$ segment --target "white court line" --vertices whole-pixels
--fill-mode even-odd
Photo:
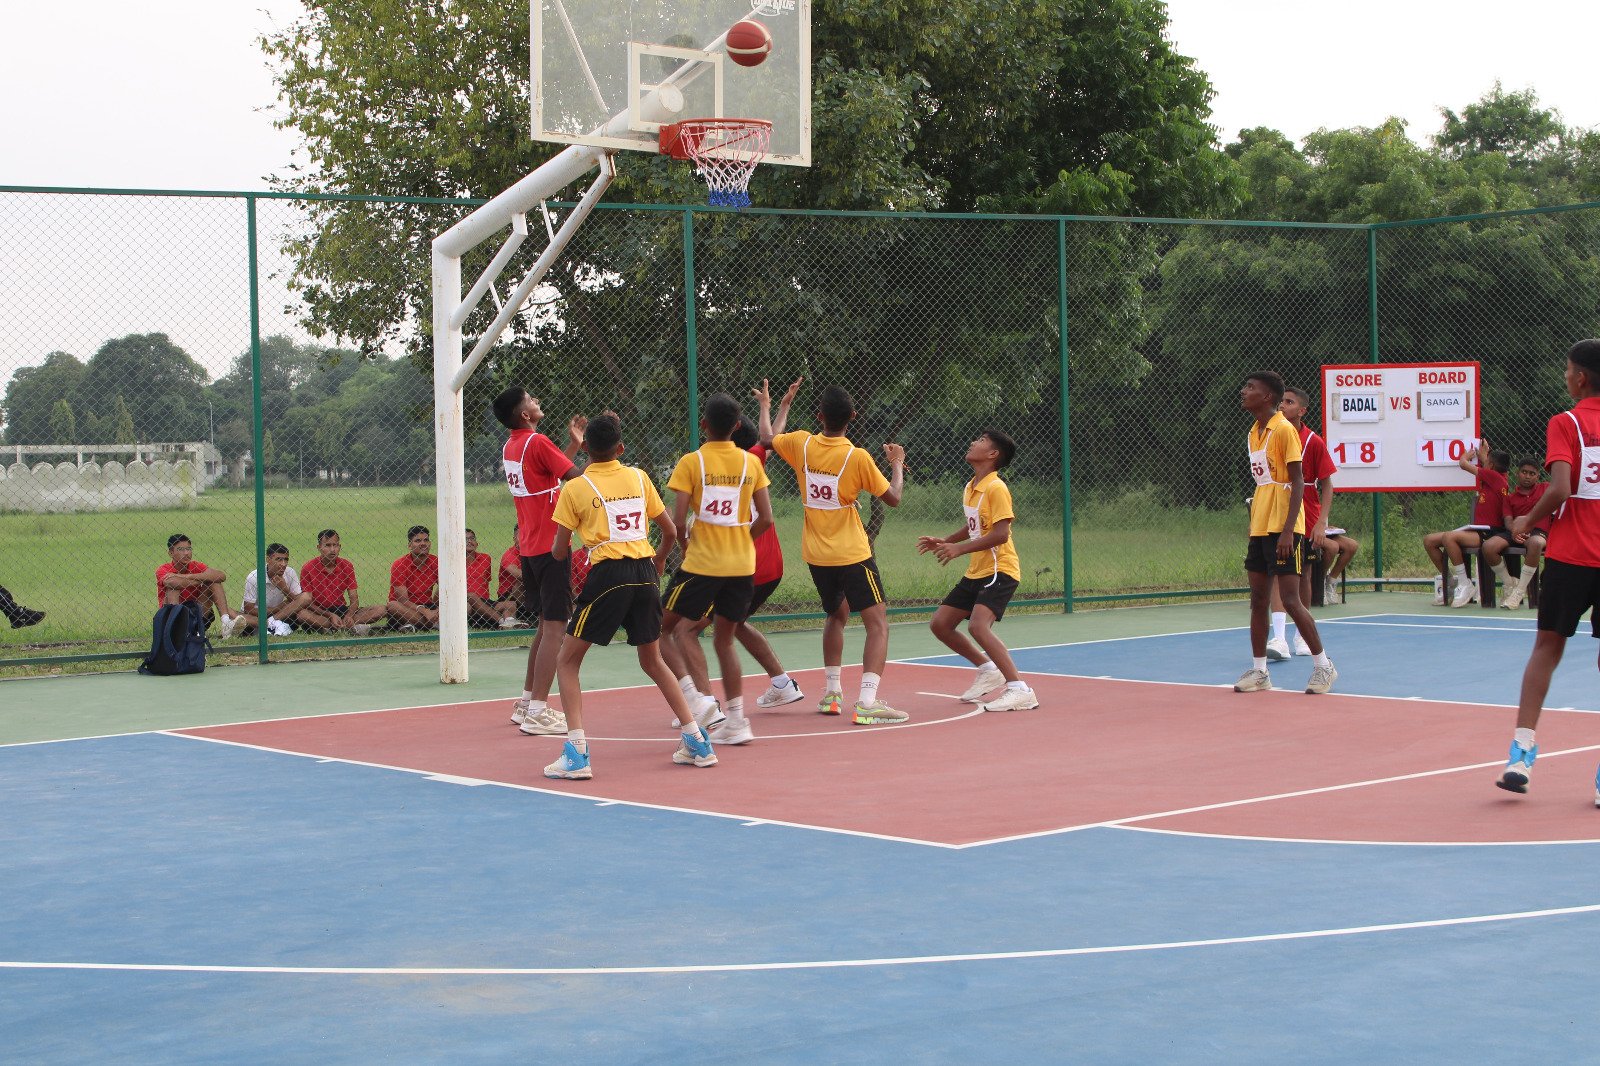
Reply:
[[[1093,956],[1309,940],[1518,921],[1600,912],[1600,903],[1556,908],[1361,926],[1192,940],[1033,950],[855,959],[659,966],[571,967],[372,967],[342,966],[312,967],[21,961],[0,961],[0,969],[33,970],[68,970],[305,975],[397,976],[553,976],[558,977],[656,975],[862,968]]]
[[[1120,828],[1134,823],[1276,801],[1451,774],[1500,767],[1504,760],[1493,761],[1315,788],[1138,815],[982,841],[974,843],[990,844],[1058,835],[1096,828]],[[1600,751],[1600,743],[1578,747],[1539,753],[1540,758],[1551,758],[1566,755]]]
[[[943,725],[963,720],[984,713],[980,707],[965,713],[947,718],[910,722],[889,726],[854,726],[850,728],[797,734],[757,734],[755,740],[802,739],[835,736],[862,736],[871,733],[885,734],[900,732],[919,727]],[[677,743],[679,734],[675,732],[669,737],[622,737],[588,736],[589,740],[616,742]],[[943,696],[941,693],[917,693],[923,695]],[[752,725],[759,719],[752,719]]]
[[[1235,840],[1255,843],[1259,842],[1328,845],[1402,847],[1490,847],[1568,845],[1586,845],[1600,843],[1600,838],[1583,838],[1551,840],[1447,841],[1391,841],[1280,837],[1186,831],[1148,826],[1123,825],[1116,828],[1124,831],[1208,839]]]
[[[1464,630],[1489,633],[1498,632],[1529,633],[1538,632],[1534,627],[1458,624],[1432,624],[1366,621],[1352,622],[1336,619],[1317,620],[1317,626],[1349,624],[1361,628],[1383,628],[1388,627],[1433,630]]]

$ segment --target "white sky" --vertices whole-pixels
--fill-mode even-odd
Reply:
[[[0,49],[0,184],[207,189],[259,189],[291,160],[294,135],[273,129],[268,112],[275,94],[254,36],[292,21],[301,10],[298,0],[62,0],[9,5]],[[1423,140],[1438,127],[1437,107],[1461,109],[1500,79],[1509,90],[1532,86],[1573,125],[1600,126],[1600,94],[1593,89],[1592,55],[1600,30],[1600,4],[1592,0],[1547,0],[1519,13],[1502,1],[1347,0],[1337,6],[1292,0],[1169,0],[1172,39],[1210,75],[1217,90],[1213,119],[1227,140],[1245,126],[1269,125],[1298,138],[1320,127],[1374,125],[1391,113],[1409,120],[1412,137]]]

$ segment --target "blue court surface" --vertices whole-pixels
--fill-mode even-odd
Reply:
[[[0,747],[0,1027],[8,1062],[504,1061],[693,1062],[1114,1062],[1593,1061],[1600,1032],[1591,987],[1600,928],[1600,854],[1595,843],[1476,845],[1325,844],[1104,827],[956,848],[781,825],[268,751],[162,732]],[[1347,696],[1511,704],[1532,624],[1521,618],[1393,614],[1329,621],[1325,633]],[[1171,702],[1233,680],[1249,659],[1243,631],[1225,629],[1028,649],[1017,660],[1042,686],[1050,674],[1169,684]],[[1060,753],[1061,788],[1102,796],[1121,788],[1124,767],[1149,753],[1106,748],[1086,709],[1047,705],[1031,715],[1085,715],[1084,735]],[[981,763],[1002,781],[1013,753],[987,729],[1026,729],[1026,714],[963,719],[951,758]],[[1574,640],[1551,704],[1598,710],[1592,644]],[[1538,789],[1516,802],[1557,807],[1600,829],[1589,795]],[[814,772],[847,803],[853,781],[820,753]],[[1220,736],[1204,770],[1224,769],[1240,737]],[[1295,659],[1272,669],[1284,688],[1310,671]],[[1500,803],[1483,770],[1472,776],[1473,794]]]

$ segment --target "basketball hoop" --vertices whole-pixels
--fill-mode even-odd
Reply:
[[[659,149],[675,159],[692,161],[700,175],[709,185],[709,205],[742,208],[751,206],[747,188],[755,168],[766,156],[771,142],[772,122],[758,119],[703,118],[685,120],[660,127]]]

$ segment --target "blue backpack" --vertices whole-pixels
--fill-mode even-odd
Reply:
[[[205,633],[205,622],[197,603],[163,604],[154,615],[151,650],[138,668],[138,673],[154,675],[168,675],[204,672],[206,652],[212,649]]]

